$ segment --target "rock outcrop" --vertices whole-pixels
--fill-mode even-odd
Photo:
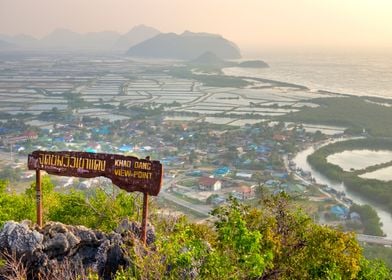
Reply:
[[[75,270],[75,274],[81,271],[96,271],[102,279],[110,279],[120,267],[126,267],[130,265],[131,261],[125,248],[130,248],[130,246],[144,246],[139,242],[140,231],[140,227],[137,223],[123,220],[114,232],[106,234],[100,231],[89,229],[83,226],[71,226],[56,222],[47,223],[41,230],[36,226],[32,225],[30,221],[24,221],[20,223],[12,221],[7,222],[0,231],[0,254],[11,256],[20,261],[26,269],[29,279],[38,279],[40,275],[51,275],[60,268],[67,273],[73,273],[69,270]],[[150,226],[147,232],[147,246],[155,241],[155,233],[154,228]],[[5,276],[0,275],[0,279]]]

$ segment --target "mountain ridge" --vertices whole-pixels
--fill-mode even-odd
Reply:
[[[124,52],[132,46],[139,43],[160,33],[160,31],[152,27],[144,25],[136,25],[127,32],[123,34],[115,31],[105,31],[81,33],[75,32],[69,29],[63,28],[57,28],[48,34],[38,39],[30,35],[20,34],[12,36],[0,34],[0,40],[12,45],[17,49],[33,49],[68,50],[87,50],[110,51],[119,51]]]
[[[195,33],[188,31],[186,31],[179,35],[175,33],[161,33],[130,48],[126,54],[129,56],[141,57],[158,58],[181,59],[189,60],[194,59],[206,52],[210,52],[214,53],[219,57],[223,59],[236,59],[241,57],[239,48],[232,42],[219,35],[204,33]]]

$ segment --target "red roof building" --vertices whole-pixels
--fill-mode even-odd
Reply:
[[[27,131],[22,135],[24,136],[28,139],[29,139],[33,140],[38,138],[38,134],[34,131]]]
[[[215,178],[205,177],[201,177],[199,180],[199,188],[203,190],[216,191],[221,189],[222,183],[221,181]]]

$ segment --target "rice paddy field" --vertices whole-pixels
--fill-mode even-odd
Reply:
[[[312,102],[312,99],[329,95],[293,87],[283,87],[250,79],[245,80],[251,84],[243,88],[205,86],[197,80],[173,77],[161,68],[172,66],[171,62],[157,62],[135,61],[124,58],[115,59],[111,58],[63,57],[63,58],[39,56],[32,58],[15,58],[9,61],[0,61],[0,112],[14,115],[28,112],[31,116],[30,124],[35,124],[38,115],[42,112],[57,110],[74,110],[70,106],[67,96],[72,95],[80,97],[85,105],[76,112],[81,116],[91,116],[112,121],[130,118],[125,115],[118,113],[118,106],[129,108],[151,104],[164,106],[164,110],[169,113],[165,120],[189,121],[198,120],[202,117],[205,121],[217,124],[227,124],[240,126],[267,120],[306,108],[320,106]]]

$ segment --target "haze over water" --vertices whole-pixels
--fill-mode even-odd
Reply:
[[[312,54],[307,53],[301,54],[270,54],[267,53],[258,55],[259,58],[267,62],[271,68],[260,69],[240,68],[227,68],[224,70],[225,74],[232,75],[248,76],[259,77],[293,83],[306,86],[313,90],[326,90],[343,94],[358,95],[376,96],[392,98],[392,54],[334,54],[330,53]]]

